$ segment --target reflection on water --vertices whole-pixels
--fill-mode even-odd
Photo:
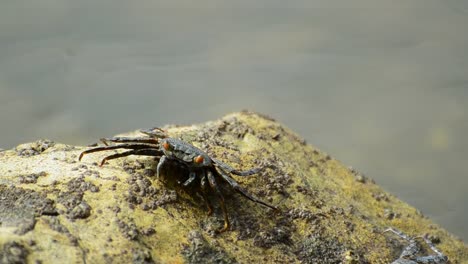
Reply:
[[[247,108],[271,115],[302,135],[311,143],[358,169],[462,238],[468,241],[468,218],[466,189],[468,180],[465,164],[468,152],[468,120],[466,108],[468,101],[468,36],[464,30],[468,22],[467,4],[463,1],[392,1],[377,7],[373,1],[360,1],[358,6],[307,6],[308,1],[296,1],[283,8],[280,1],[256,2],[256,7],[235,3],[223,4],[213,1],[192,3],[188,1],[180,6],[163,5],[152,1],[99,1],[41,1],[23,0],[0,3],[0,147],[9,148],[19,143],[45,137],[72,144],[87,144],[101,137],[139,128],[170,123],[187,124],[215,119],[227,113]]]

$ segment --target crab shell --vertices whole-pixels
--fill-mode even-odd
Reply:
[[[197,168],[206,167],[213,167],[213,162],[208,154],[197,148],[181,140],[173,138],[165,138],[160,140],[161,150],[164,154],[164,155],[171,159],[176,159],[184,162],[190,167],[199,167]]]

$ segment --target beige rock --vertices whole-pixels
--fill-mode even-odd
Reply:
[[[407,243],[388,233],[382,233],[388,226],[401,230],[410,236],[428,234],[441,241],[436,245],[454,263],[468,262],[468,248],[458,239],[426,218],[416,209],[385,192],[371,180],[310,145],[288,129],[268,117],[248,112],[230,114],[220,120],[187,127],[168,127],[171,137],[179,137],[236,168],[243,169],[264,165],[265,169],[257,175],[246,177],[232,176],[252,194],[281,208],[280,214],[244,198],[224,185],[223,191],[232,224],[231,230],[220,234],[214,232],[223,225],[223,217],[215,195],[209,196],[215,208],[214,214],[207,217],[205,204],[195,190],[182,188],[177,184],[188,176],[178,167],[167,167],[159,181],[155,175],[156,162],[154,157],[134,156],[113,160],[101,167],[97,166],[102,158],[116,152],[111,151],[88,154],[79,163],[78,156],[86,147],[71,146],[44,140],[21,145],[14,149],[0,152],[0,263],[85,263],[340,263],[388,263],[396,259]],[[134,131],[133,136],[142,136]]]

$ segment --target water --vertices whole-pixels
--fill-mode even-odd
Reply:
[[[47,138],[70,144],[88,144],[101,137],[139,128],[171,123],[189,124],[216,119],[229,112],[250,109],[271,115],[306,138],[308,142],[373,178],[386,189],[418,208],[425,214],[466,241],[468,237],[467,185],[468,129],[468,33],[468,6],[467,1],[401,0],[379,3],[372,0],[310,5],[308,1],[289,1],[286,7],[283,1],[258,1],[249,6],[249,1],[222,3],[215,1],[202,1],[165,4],[152,1],[98,1],[18,0],[0,2],[0,148],[7,148],[40,138]]]

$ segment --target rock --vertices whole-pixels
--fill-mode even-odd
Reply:
[[[173,137],[180,138],[206,151],[209,155],[242,170],[260,166],[266,168],[259,173],[248,177],[232,176],[246,189],[255,196],[280,208],[280,214],[248,200],[221,183],[232,226],[229,231],[219,234],[215,233],[223,224],[223,217],[215,194],[209,196],[215,211],[210,217],[202,199],[193,188],[182,188],[179,183],[188,177],[186,171],[178,166],[166,167],[161,178],[155,179],[156,163],[154,157],[134,156],[108,161],[102,168],[98,166],[102,158],[116,152],[111,151],[88,154],[78,163],[78,155],[88,147],[70,146],[46,140],[21,145],[14,149],[0,152],[0,263],[200,263],[390,263],[398,257],[406,243],[382,231],[389,227],[396,228],[411,236],[429,235],[437,238],[437,246],[453,263],[468,262],[468,248],[458,239],[422,215],[419,211],[384,191],[372,181],[312,146],[295,134],[270,118],[252,112],[242,112],[229,115],[219,120],[188,127],[167,127],[168,133]],[[126,136],[143,136],[136,131]]]

